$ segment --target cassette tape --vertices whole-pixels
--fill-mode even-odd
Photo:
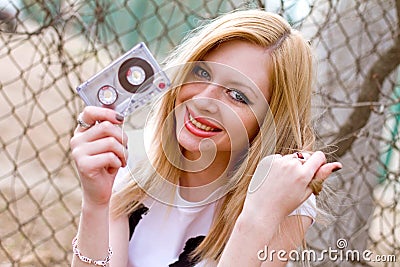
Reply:
[[[166,74],[162,70],[144,42],[138,44],[88,80],[77,87],[77,91],[87,106],[88,105],[104,107],[113,109],[125,116],[129,115],[148,103],[157,95],[169,88],[170,82]]]

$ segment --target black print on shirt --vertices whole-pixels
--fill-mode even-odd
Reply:
[[[177,261],[169,265],[169,267],[191,267],[196,265],[199,259],[198,257],[190,257],[191,253],[198,247],[200,243],[204,240],[205,236],[196,236],[198,237],[189,238],[186,242],[184,248],[182,252],[179,256]],[[141,203],[136,210],[129,216],[129,240],[131,240],[136,227],[141,219],[143,218],[143,215],[146,215],[149,209]]]
[[[169,265],[169,267],[189,267],[194,266],[197,262],[199,258],[197,257],[191,258],[190,256],[193,251],[198,247],[200,243],[204,240],[205,236],[199,236],[188,239],[186,243],[182,253],[179,256],[178,260],[174,263]]]
[[[140,220],[141,220],[144,214],[145,216],[149,209],[145,206],[142,204],[140,204],[136,210],[129,216],[129,231],[130,231],[129,235],[129,239],[130,241],[132,237],[135,229]]]

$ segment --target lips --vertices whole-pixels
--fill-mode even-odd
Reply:
[[[222,131],[219,127],[208,120],[207,119],[193,116],[187,108],[187,111],[185,115],[185,127],[186,127],[188,131],[197,136],[205,138],[214,136],[215,135]]]

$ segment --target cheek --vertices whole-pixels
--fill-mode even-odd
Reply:
[[[255,137],[259,130],[259,127],[256,118],[253,113],[243,109],[234,111],[235,115],[229,114],[232,116],[225,116],[225,128],[228,133],[231,144],[233,150],[240,150],[249,145],[253,138]]]
[[[246,129],[249,140],[252,141],[254,138],[258,133],[260,129],[260,127],[264,120],[266,115],[267,110],[268,109],[262,106],[259,106],[255,108],[250,110],[250,111],[243,114],[242,119],[244,125]]]
[[[183,100],[182,90],[180,90],[177,94],[175,100],[175,107],[182,103],[183,102],[182,98]]]
[[[184,84],[186,85],[182,85],[177,94],[176,98],[176,102],[178,103],[182,103],[187,100],[192,98],[196,93],[197,87],[199,87],[194,84]]]
[[[246,122],[245,126],[246,128],[249,141],[253,140],[253,139],[257,134],[259,130],[259,125],[255,117],[256,116],[251,116],[251,118],[246,118],[248,119]]]
[[[175,102],[175,107],[184,102],[185,96],[185,94],[187,90],[184,90],[184,86],[180,87],[182,88],[176,89],[179,91],[176,93]]]
[[[268,105],[267,103],[263,103],[263,105],[260,105],[253,109],[251,114],[251,118],[248,118],[249,124],[249,138],[251,139],[255,137],[255,136],[258,132],[261,126],[261,125],[264,121],[266,116],[269,111]]]

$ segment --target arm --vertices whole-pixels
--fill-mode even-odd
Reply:
[[[109,266],[126,266],[128,257],[129,227],[127,217],[121,217],[115,220],[109,220],[109,210],[107,206],[102,208],[98,206],[94,208],[84,207],[83,206],[80,220],[78,233],[77,237],[78,241],[78,248],[83,255],[95,260],[103,260],[107,255],[108,248],[110,243],[113,253]],[[72,266],[89,266],[82,262],[74,255],[71,267]],[[109,232],[109,235],[103,234]]]
[[[113,248],[113,255],[110,262],[115,266],[123,266],[127,261],[127,251],[128,223],[127,218],[120,218],[116,220],[110,220],[109,210],[110,198],[115,177],[119,168],[126,165],[126,155],[124,155],[124,146],[126,146],[127,138],[119,127],[114,126],[122,123],[122,119],[116,112],[109,109],[94,107],[86,107],[82,114],[82,118],[87,124],[94,125],[88,129],[78,126],[70,143],[73,157],[81,181],[82,189],[82,209],[77,237],[77,247],[82,255],[95,260],[104,260],[108,253],[109,243]],[[72,267],[89,266],[80,260],[74,255],[72,261]],[[125,233],[126,239],[122,238]]]
[[[278,229],[281,218],[270,216],[266,219],[247,216],[242,213],[236,222],[235,226],[221,257],[218,266],[260,266],[261,262],[258,258],[257,254],[259,250],[264,248],[264,246],[269,244],[269,241],[266,245],[266,241],[271,240]]]
[[[103,234],[108,232],[109,226],[109,213],[108,206],[99,207],[91,207],[83,204],[82,208],[77,237],[77,247],[81,253],[83,255],[92,259],[97,260],[102,260],[106,257],[108,253],[109,241],[109,236]],[[88,266],[81,261],[74,255],[72,261],[72,266],[76,267],[83,266]]]
[[[262,247],[264,254],[259,255],[261,259],[262,263],[261,267],[273,267],[286,266],[289,259],[289,254],[291,250],[295,250],[301,245],[304,238],[305,233],[312,223],[312,219],[307,216],[289,216],[284,219],[279,228],[280,228],[275,234],[270,244],[267,249],[269,251],[264,251],[266,248]],[[278,251],[285,251],[285,255],[278,256]],[[270,255],[264,253],[271,253]]]
[[[321,152],[315,152],[304,164],[298,160],[289,155],[283,157],[279,155],[270,156],[263,159],[258,166],[253,176],[245,201],[243,209],[236,223],[232,233],[222,254],[219,266],[261,266],[262,262],[258,258],[258,252],[265,247],[277,248],[282,247],[291,249],[293,244],[290,238],[285,238],[290,232],[283,236],[278,232],[279,226],[285,224],[289,227],[292,219],[286,217],[297,207],[309,197],[312,191],[308,186],[312,178],[325,179],[331,174],[334,169],[341,168],[341,164],[337,162],[333,163],[326,163],[324,154]],[[263,265],[266,266],[280,266],[280,262],[274,262],[275,265]],[[279,240],[284,240],[281,244]],[[299,239],[303,236],[299,235]]]
[[[114,254],[110,262],[110,266],[127,266],[128,262],[128,255],[129,233],[129,225],[127,217],[121,217],[116,220],[111,220],[109,233],[110,235],[110,244],[114,252]]]

